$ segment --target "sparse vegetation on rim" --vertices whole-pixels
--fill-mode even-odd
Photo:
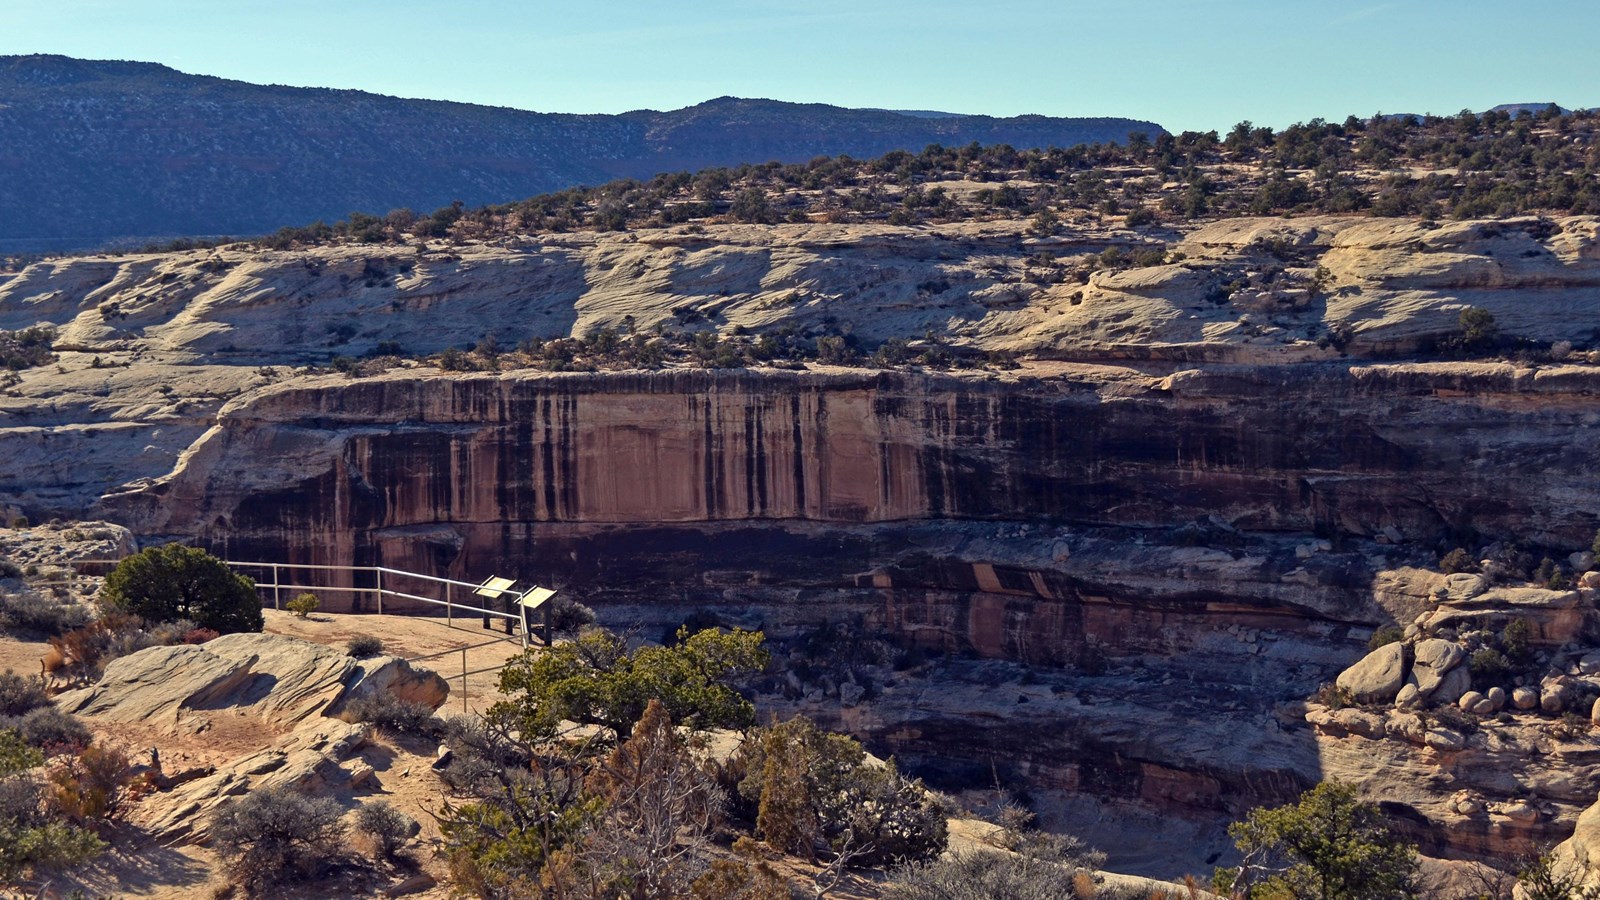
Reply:
[[[1314,120],[1277,131],[1242,121],[1227,132],[1187,132],[1124,143],[1032,150],[1003,146],[929,147],[919,153],[896,151],[869,161],[827,156],[801,164],[774,163],[663,174],[647,181],[625,179],[472,210],[458,203],[424,215],[405,210],[283,229],[259,243],[270,250],[334,242],[393,243],[415,238],[492,239],[551,232],[726,223],[837,222],[919,225],[992,218],[1033,217],[1033,231],[1045,235],[1066,224],[1112,220],[1136,228],[1245,215],[1341,213],[1438,218],[1500,217],[1531,213],[1600,214],[1600,154],[1596,142],[1600,112],[1511,116],[1507,112],[1463,113],[1453,116],[1352,116],[1339,123]],[[973,191],[953,191],[951,181],[986,185]]]

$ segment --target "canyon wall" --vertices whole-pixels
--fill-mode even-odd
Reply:
[[[692,371],[624,374],[400,375],[295,385],[231,403],[164,479],[105,499],[105,511],[143,534],[194,535],[228,550],[304,562],[383,564],[464,575],[487,569],[571,565],[540,560],[539,540],[629,526],[809,528],[939,519],[1172,528],[1196,522],[1243,531],[1435,542],[1468,533],[1578,546],[1593,534],[1600,517],[1588,502],[1600,488],[1600,450],[1591,439],[1600,374],[1583,367],[1524,370],[1489,364],[1343,365],[1215,368],[1162,375],[1127,369],[1061,367],[1052,378],[848,372]]]

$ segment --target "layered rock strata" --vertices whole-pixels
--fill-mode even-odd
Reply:
[[[1600,368],[1572,350],[1510,362],[1391,361],[1453,338],[1467,306],[1490,310],[1505,335],[1530,342],[1587,342],[1600,299],[1600,225],[1592,218],[1443,223],[1340,219],[1226,221],[1184,233],[1111,231],[1031,237],[1017,221],[912,229],[815,225],[543,236],[496,245],[322,248],[293,254],[237,251],[46,261],[0,281],[0,327],[57,326],[59,363],[23,372],[0,400],[1,503],[35,519],[98,512],[149,540],[195,539],[235,559],[390,566],[477,581],[491,572],[561,586],[619,624],[674,625],[696,611],[792,636],[827,618],[916,647],[1034,666],[1000,678],[969,659],[921,687],[907,679],[784,686],[781,703],[818,708],[924,771],[990,783],[997,766],[1023,784],[1217,819],[1287,798],[1324,775],[1362,782],[1436,851],[1483,855],[1560,834],[1593,791],[1587,740],[1535,735],[1555,720],[1528,718],[1527,754],[1492,743],[1492,729],[1451,739],[1413,721],[1440,708],[1310,711],[1295,704],[1361,657],[1376,625],[1458,630],[1490,608],[1533,619],[1546,645],[1583,640],[1584,602],[1486,594],[1426,572],[1444,548],[1499,538],[1569,548],[1588,546],[1600,511]],[[1020,353],[1020,368],[949,373],[832,368],[449,374],[410,361],[371,378],[289,372],[285,367],[397,344],[414,355],[499,335],[500,341],[665,329],[849,335],[862,344],[931,334],[958,353]],[[1420,667],[1415,633],[1368,700],[1439,691],[1459,666],[1445,650]],[[1114,269],[1095,262],[1106,249],[1176,251],[1159,265]],[[1511,690],[1493,715],[1538,716]]]

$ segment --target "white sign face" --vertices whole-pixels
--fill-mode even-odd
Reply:
[[[554,590],[536,586],[521,596],[518,602],[529,609],[537,608],[558,592]]]
[[[477,595],[493,599],[498,597],[507,592],[515,583],[514,579],[498,577],[489,577],[473,593]]]

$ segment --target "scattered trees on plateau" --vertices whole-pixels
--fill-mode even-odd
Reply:
[[[122,560],[106,578],[100,597],[106,606],[158,623],[183,619],[219,633],[256,632],[262,629],[264,622],[255,585],[249,578],[235,574],[225,563],[202,550],[177,544],[149,548]]]

